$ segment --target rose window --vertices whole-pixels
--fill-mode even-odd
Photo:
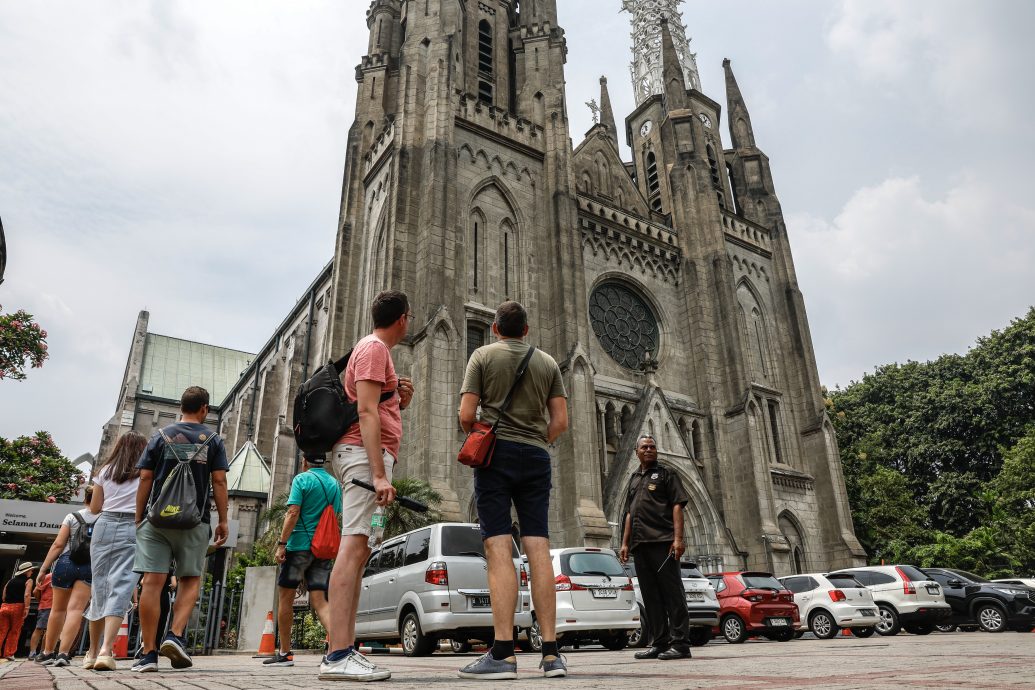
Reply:
[[[605,283],[596,288],[590,296],[589,307],[592,328],[604,350],[623,367],[636,370],[645,359],[648,352],[656,359],[658,348],[658,323],[652,311],[645,301],[629,289],[617,283]]]

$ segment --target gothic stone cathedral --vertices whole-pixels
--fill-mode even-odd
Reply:
[[[619,132],[602,78],[598,123],[572,148],[565,92],[566,35],[557,20],[557,0],[374,0],[366,12],[370,45],[357,70],[357,115],[349,134],[338,236],[333,260],[229,395],[221,412],[221,429],[234,451],[251,438],[272,467],[271,497],[284,492],[297,462],[288,422],[294,388],[313,366],[345,351],[371,327],[367,306],[378,291],[390,287],[407,292],[417,319],[408,339],[393,352],[399,373],[413,376],[418,391],[408,412],[399,471],[429,480],[444,496],[445,519],[473,520],[473,474],[454,460],[462,438],[455,415],[467,354],[486,342],[495,307],[507,297],[524,303],[530,312],[530,340],[557,357],[569,392],[571,430],[555,444],[552,527],[555,545],[613,544],[640,433],[656,436],[661,461],[679,473],[692,498],[686,513],[689,554],[707,570],[744,567],[786,574],[852,565],[865,555],[855,537],[834,432],[826,416],[806,314],[767,157],[756,145],[749,113],[727,60],[725,65],[729,148],[719,130],[721,105],[703,93],[676,0],[623,0],[633,25],[633,86],[638,104]],[[632,149],[631,163],[619,157],[620,135]]]

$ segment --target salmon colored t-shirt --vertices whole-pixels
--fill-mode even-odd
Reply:
[[[380,384],[383,392],[395,392],[398,387],[398,379],[391,356],[389,347],[372,333],[358,342],[353,351],[343,376],[343,384],[347,395],[353,400],[357,400],[357,381],[367,381]],[[379,414],[381,426],[381,446],[398,459],[402,430],[400,399],[398,395],[394,395],[379,405]],[[359,423],[351,427],[338,443],[361,447],[363,443]]]

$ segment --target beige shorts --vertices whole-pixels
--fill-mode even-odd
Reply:
[[[337,445],[332,450],[332,470],[342,486],[342,536],[371,534],[371,520],[376,508],[376,494],[351,483],[352,478],[359,479],[369,484],[373,484],[371,469],[365,449],[357,446]],[[383,458],[387,481],[392,482],[395,459],[387,450],[383,450]]]

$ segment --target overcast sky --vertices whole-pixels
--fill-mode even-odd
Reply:
[[[0,381],[0,437],[49,429],[67,456],[97,451],[101,426],[113,413],[137,311],[148,308],[154,332],[256,352],[333,253],[347,131],[354,113],[354,69],[366,47],[365,0],[314,0],[177,2],[172,0],[0,0],[0,212],[7,234],[10,265],[0,295],[4,310],[29,309],[49,331],[52,360],[22,383]],[[730,57],[751,112],[757,143],[770,157],[807,306],[823,383],[844,385],[880,364],[964,351],[980,336],[1023,314],[1035,300],[1035,196],[1032,192],[1032,127],[1035,3],[1025,0],[726,0],[720,3],[688,0],[684,12],[706,94],[725,105],[721,60]],[[575,145],[592,123],[583,102],[597,96],[597,78],[607,75],[619,120],[632,109],[628,15],[619,13],[620,0],[560,0],[560,19],[568,38],[567,86]]]

